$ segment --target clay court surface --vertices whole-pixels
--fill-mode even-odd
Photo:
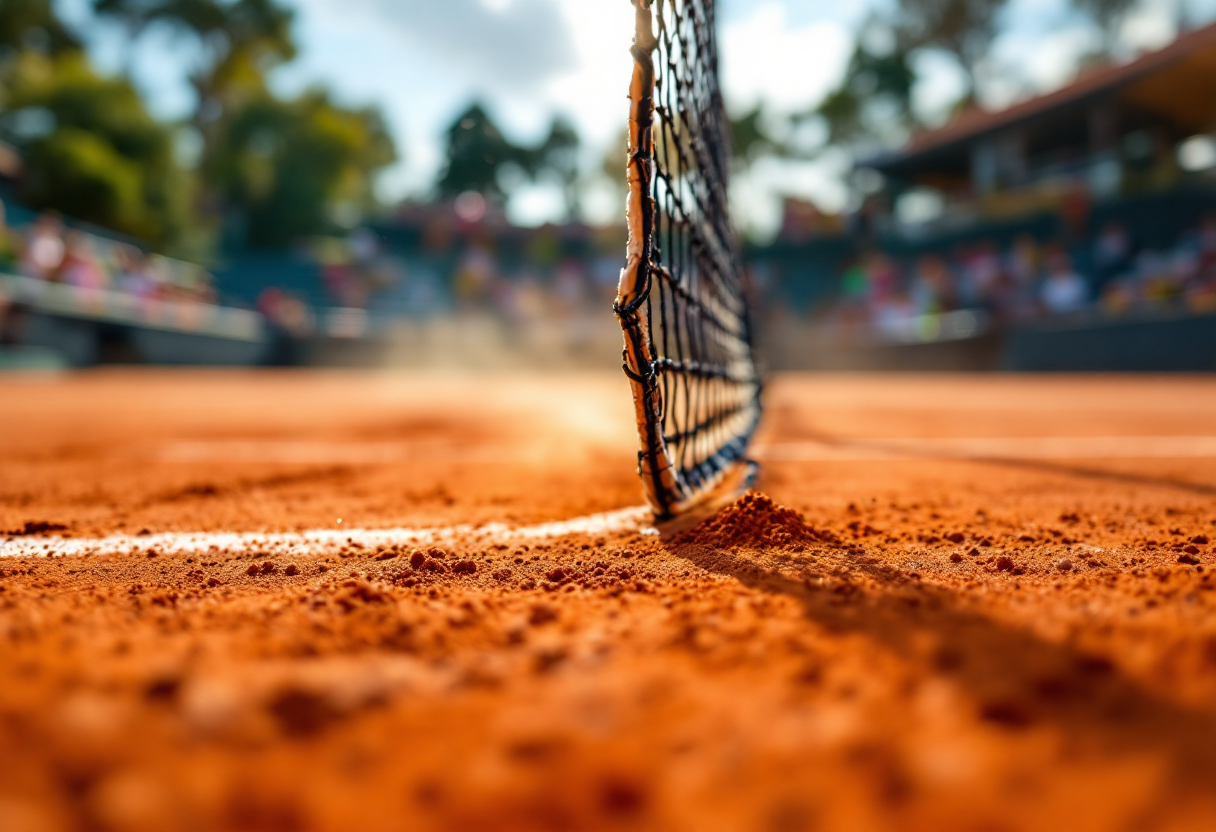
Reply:
[[[700,527],[656,537],[641,510],[627,385],[620,375],[534,376],[110,372],[0,383],[0,830],[774,830],[1214,830],[1216,818],[1216,380],[1204,378],[782,376],[772,380],[758,453],[764,468],[754,496]]]

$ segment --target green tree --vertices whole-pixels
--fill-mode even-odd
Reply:
[[[278,247],[331,226],[335,215],[346,208],[365,209],[375,204],[371,183],[374,173],[397,158],[393,144],[377,109],[349,110],[335,105],[324,91],[313,90],[293,101],[282,101],[267,95],[249,103],[225,122],[203,173],[230,212],[241,220],[243,245],[254,248]]]
[[[527,173],[534,168],[533,156],[507,139],[481,104],[475,102],[454,120],[445,133],[445,163],[437,183],[437,190],[442,197],[453,197],[465,191],[475,191],[501,201],[506,195],[500,176],[509,166],[515,166]]]
[[[29,49],[47,54],[58,54],[63,52],[80,50],[81,45],[79,39],[65,27],[54,11],[52,0],[4,0],[0,5],[0,49],[7,47],[14,51]]]
[[[211,220],[229,230],[228,242],[262,248],[284,245],[301,236],[327,230],[335,213],[356,213],[374,205],[372,182],[375,173],[397,157],[379,111],[341,108],[324,91],[311,91],[294,100],[279,100],[268,90],[266,78],[271,69],[295,58],[297,49],[291,31],[294,13],[277,0],[93,0],[96,12],[124,22],[133,41],[155,24],[167,25],[198,42],[207,57],[191,79],[197,94],[197,108],[191,120],[202,139],[201,170],[205,202],[212,210]]]
[[[628,128],[622,128],[608,145],[600,162],[598,174],[609,186],[623,214],[627,190],[628,145],[629,141]]]
[[[765,126],[766,115],[762,104],[758,104],[740,116],[729,118],[729,129],[732,154],[738,164],[745,167],[764,157],[789,155],[789,151],[784,144],[773,137]]]
[[[1072,7],[1091,21],[1101,37],[1101,54],[1109,57],[1116,48],[1119,33],[1129,13],[1136,4],[1136,0],[1071,0]]]
[[[909,51],[936,50],[951,56],[962,74],[964,87],[960,103],[966,106],[975,103],[978,90],[978,75],[982,61],[987,54],[996,35],[1000,17],[1006,6],[1008,0],[898,0],[895,22],[895,27],[899,40]]]
[[[50,209],[137,237],[183,254],[192,244],[191,177],[174,161],[174,129],[153,120],[129,81],[98,76],[81,52],[69,52],[54,58],[26,51],[3,70],[0,128],[27,160],[27,170],[17,196],[33,208]]]
[[[581,142],[573,123],[566,117],[559,115],[553,119],[548,135],[537,149],[532,167],[536,175],[543,176],[546,171],[552,175],[561,189],[565,206],[565,214],[568,221],[576,220],[580,213],[579,185],[580,179],[579,150]]]
[[[194,120],[206,137],[227,114],[264,93],[266,75],[272,68],[294,58],[297,51],[291,32],[294,13],[274,0],[238,0],[231,2],[216,0],[93,0],[95,13],[122,21],[134,41],[153,24],[161,23],[196,39],[206,58],[191,80],[199,97]]]
[[[864,30],[854,49],[840,85],[829,93],[809,115],[821,119],[826,128],[826,144],[854,151],[901,139],[916,122],[911,107],[912,93],[916,78],[909,62],[908,52],[892,42],[887,49],[880,49],[868,43]]]

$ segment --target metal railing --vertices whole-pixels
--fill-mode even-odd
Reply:
[[[181,301],[147,298],[118,291],[80,287],[15,275],[0,274],[0,293],[10,301],[23,303],[38,312],[65,317],[249,341],[258,341],[264,337],[262,316],[257,312],[196,301]]]

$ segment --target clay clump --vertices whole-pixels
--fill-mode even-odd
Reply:
[[[778,548],[801,551],[811,544],[837,542],[836,536],[829,531],[816,529],[807,523],[799,512],[775,502],[765,494],[749,491],[715,515],[691,529],[677,535],[673,541],[678,544],[692,544],[724,549],[751,548],[757,549]]]

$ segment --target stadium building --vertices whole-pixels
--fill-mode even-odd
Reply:
[[[973,108],[941,128],[917,134],[904,148],[864,161],[861,166],[883,174],[884,186],[881,204],[892,210],[880,219],[900,225],[923,225],[922,233],[944,232],[973,225],[1023,221],[1045,214],[1079,221],[1087,200],[1106,218],[1124,215],[1140,227],[1152,215],[1162,221],[1196,219],[1186,212],[1208,207],[1186,199],[1169,199],[1168,216],[1146,213],[1138,217],[1129,200],[1199,191],[1211,193],[1211,171],[1216,163],[1216,24],[1184,35],[1167,47],[1126,64],[1093,67],[1064,88],[992,113]]]
[[[1089,67],[1067,86],[998,111],[968,110],[942,127],[917,134],[901,148],[859,162],[858,174],[875,185],[845,232],[804,239],[789,233],[753,257],[761,280],[768,283],[776,305],[814,316],[819,336],[783,339],[776,363],[821,365],[842,362],[849,366],[893,365],[1036,369],[1216,369],[1216,195],[1216,29],[1215,25],[1185,33],[1165,48],[1124,64]],[[838,347],[842,342],[865,346],[865,359]]]

